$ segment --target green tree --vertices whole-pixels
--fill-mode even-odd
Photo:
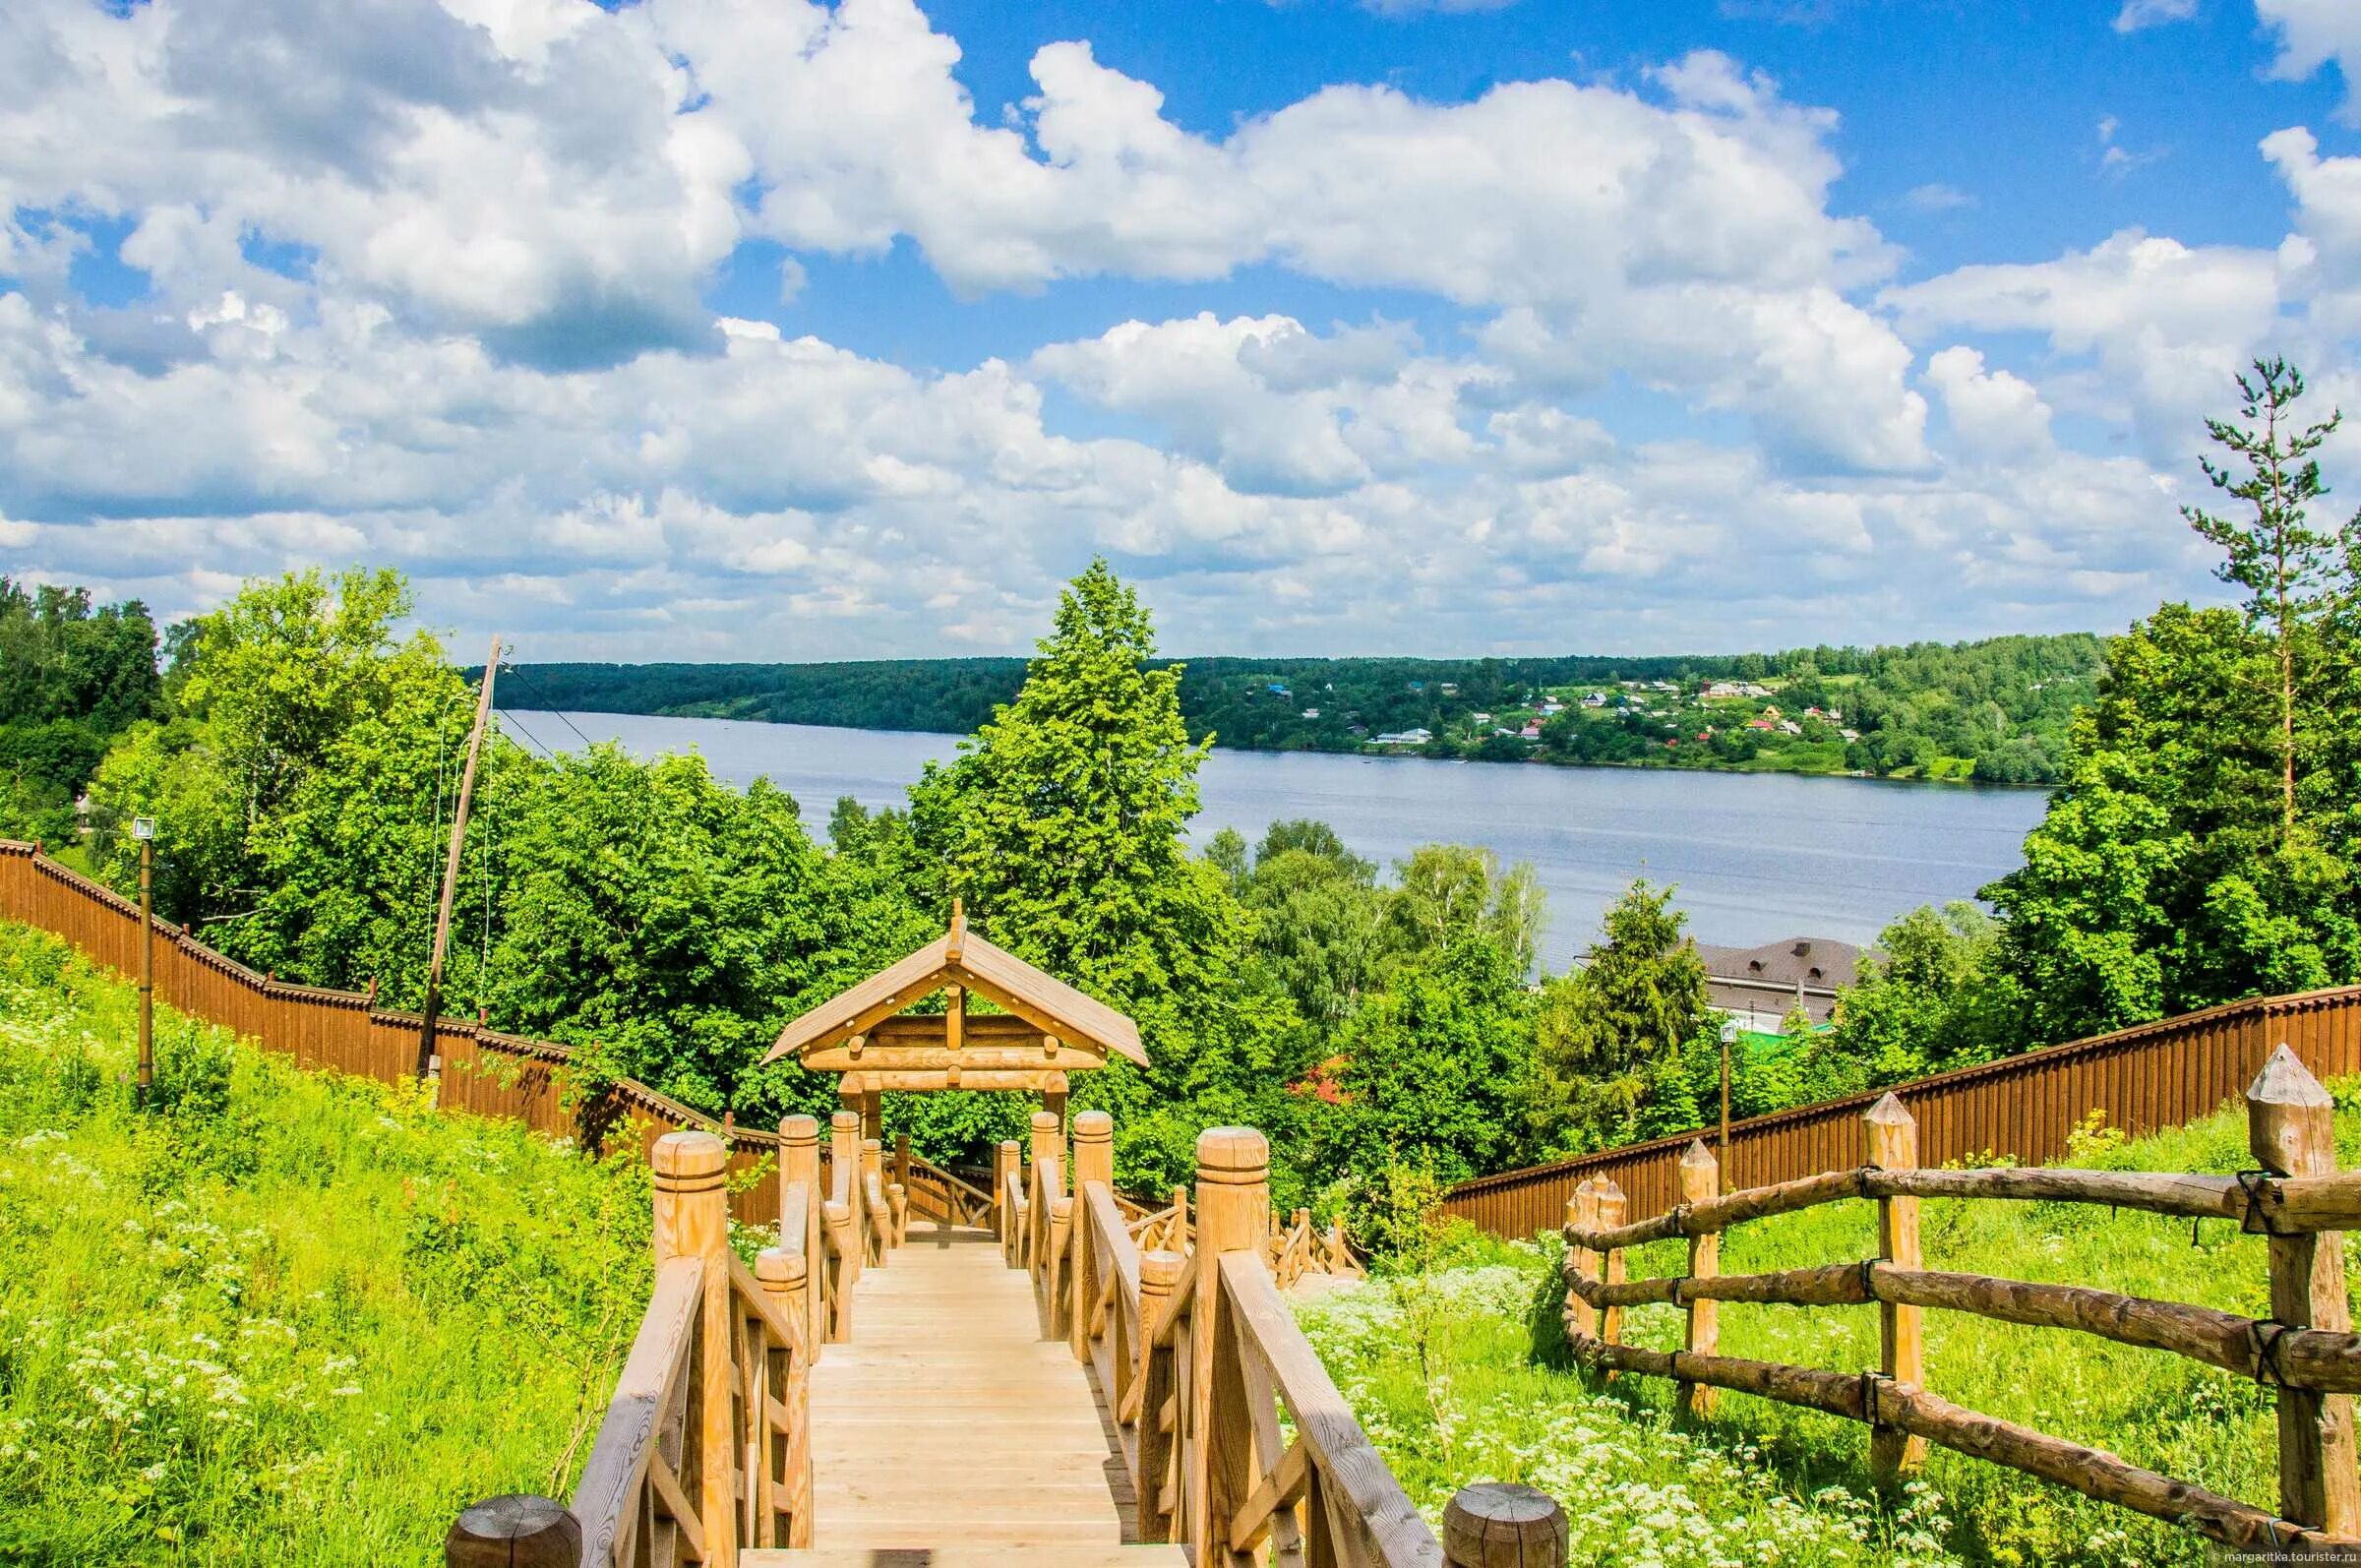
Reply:
[[[2282,359],[2255,360],[2253,377],[2237,377],[2244,420],[2262,422],[2259,430],[2208,419],[2210,438],[2247,466],[2245,476],[2201,456],[2201,464],[2212,486],[2253,509],[2251,522],[2221,517],[2190,505],[2181,510],[2193,528],[2224,553],[2215,575],[2247,590],[2246,613],[2250,628],[2268,629],[2273,652],[2282,834],[2292,838],[2296,825],[2298,666],[2307,624],[2316,618],[2335,537],[2309,525],[2306,507],[2328,493],[2315,452],[2340,424],[2340,411],[2297,433],[2292,411],[2307,390],[2301,373]]]
[[[1705,967],[1684,934],[1685,916],[1672,906],[1673,887],[1653,887],[1643,879],[1635,881],[1604,916],[1602,938],[1583,967],[1547,984],[1541,1001],[1526,1097],[1535,1124],[1553,1148],[1572,1151],[1610,1146],[1653,1126],[1668,1132],[1699,1124],[1694,1094],[1682,1061],[1683,1047],[1712,1034],[1719,1020],[1710,1003]]]
[[[1863,957],[1857,982],[1841,994],[1833,1031],[1809,1038],[1797,1060],[1798,1092],[1807,1101],[1850,1094],[1999,1056],[2024,1048],[2023,1000],[2004,967],[2001,925],[1972,902],[1956,901],[1940,908],[1920,907],[1890,924],[1878,937],[1875,953]]]

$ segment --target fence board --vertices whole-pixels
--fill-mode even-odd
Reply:
[[[160,920],[155,923],[155,995],[177,1010],[230,1029],[304,1065],[395,1084],[410,1079],[423,1019],[416,1013],[378,1009],[368,995],[279,983],[246,968]],[[570,1095],[566,1070],[574,1052],[564,1045],[498,1034],[469,1019],[444,1018],[437,1027],[439,1106],[485,1116],[522,1120],[539,1132],[591,1144],[609,1126],[636,1127],[642,1154],[665,1132],[695,1127],[719,1133],[712,1120],[639,1083],[621,1079],[595,1098]],[[139,969],[138,905],[63,867],[30,844],[0,839],[0,918],[55,934],[93,962],[128,976]],[[754,1181],[732,1195],[732,1215],[743,1224],[776,1224],[778,1198],[776,1181]],[[739,1130],[732,1135],[731,1176],[748,1181],[767,1155],[775,1168],[776,1134]]]
[[[2093,1108],[2105,1112],[2108,1123],[2141,1133],[2175,1126],[2210,1114],[2238,1096],[2272,1047],[2284,1042],[2318,1077],[2361,1072],[2361,985],[2241,1000],[1892,1087],[1920,1124],[1923,1165],[1952,1164],[1984,1151],[2031,1166],[2064,1156],[2068,1129]],[[1521,1237],[1559,1225],[1575,1184],[1586,1176],[1611,1176],[1627,1194],[1630,1219],[1644,1219],[1672,1207],[1677,1160],[1693,1136],[1716,1141],[1712,1127],[1617,1149],[1464,1181],[1447,1192],[1441,1209],[1495,1234]],[[1725,1166],[1731,1183],[1766,1186],[1852,1164],[1856,1153],[1844,1139],[1880,1091],[1732,1122]]]

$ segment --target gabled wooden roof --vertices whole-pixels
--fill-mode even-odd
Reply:
[[[963,912],[956,907],[946,934],[789,1023],[764,1059],[769,1061],[791,1053],[802,1055],[848,1040],[949,985],[963,987],[1058,1039],[1148,1065],[1135,1023],[1127,1016],[1027,963],[967,930]]]

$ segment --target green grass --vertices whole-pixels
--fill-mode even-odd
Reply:
[[[1304,1313],[1397,1468],[1429,1504],[1481,1471],[1538,1484],[1594,1511],[1589,1560],[1626,1562],[1958,1560],[2006,1564],[2205,1563],[2210,1549],[2200,1537],[1979,1462],[1935,1449],[1907,1519],[1870,1511],[1864,1427],[1728,1392],[1717,1420],[1694,1436],[1670,1431],[1668,1383],[1634,1377],[1598,1396],[1552,1360],[1547,1312],[1522,1313],[1522,1302],[1556,1299],[1554,1236],[1538,1246],[1494,1247],[1489,1268],[1448,1270],[1425,1284],[1379,1285]],[[1927,1314],[1927,1384],[1944,1397],[2264,1507],[2276,1506],[2272,1395],[2251,1381],[2177,1357],[2062,1331],[2030,1330],[1934,1311]],[[2267,1316],[2265,1242],[2223,1222],[2191,1223],[2076,1205],[1927,1201],[1921,1210],[1926,1266],[2099,1288]],[[1724,1303],[1720,1347],[1726,1354],[1845,1372],[1876,1364],[1875,1307],[1802,1308]],[[1723,1272],[1747,1273],[1859,1258],[1874,1251],[1870,1205],[1847,1203],[1743,1226],[1725,1237]],[[2070,1163],[2115,1169],[2229,1173],[2247,1167],[2243,1111],[2230,1107],[2209,1120],[2134,1142],[2086,1128]],[[1404,1292],[1475,1293],[1477,1309],[1432,1309],[1425,1377],[1417,1363],[1419,1336],[1361,1335],[1335,1315],[1390,1309]],[[1748,1532],[1771,1528],[1748,1492],[1768,1478],[1797,1516],[1862,1528],[1858,1546],[1825,1534],[1766,1553]],[[1682,1314],[1667,1305],[1629,1310],[1625,1338],[1656,1349],[1678,1347]],[[1685,1242],[1634,1249],[1632,1278],[1683,1272]],[[2339,1165],[2361,1161],[2361,1116],[2338,1084]],[[1578,1431],[1584,1458],[1564,1452]]]
[[[298,1069],[166,1011],[158,1017],[159,1112],[131,1107],[133,997],[129,987],[79,962],[54,938],[0,925],[0,1561],[12,1564],[436,1564],[447,1526],[464,1504],[501,1491],[567,1492],[649,1291],[647,1175],[636,1162],[590,1163],[515,1125],[434,1113],[408,1091]]]

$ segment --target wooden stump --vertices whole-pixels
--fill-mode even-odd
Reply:
[[[466,1510],[453,1526],[445,1540],[445,1568],[576,1568],[582,1555],[581,1528],[572,1513],[551,1499],[529,1494],[511,1494],[484,1500]]]
[[[1569,1526],[1562,1508],[1546,1494],[1527,1485],[1483,1481],[1459,1490],[1446,1506],[1442,1545],[1449,1568],[1563,1568],[1569,1557]]]

